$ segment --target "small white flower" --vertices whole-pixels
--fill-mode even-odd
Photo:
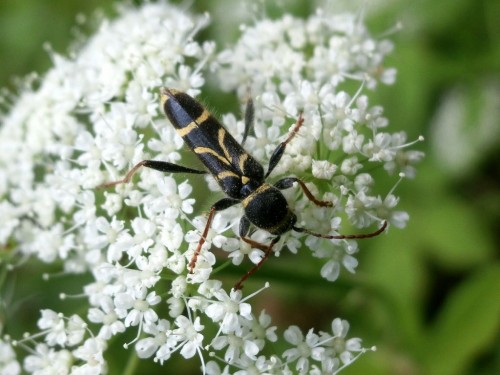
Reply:
[[[68,334],[67,341],[69,346],[74,346],[80,343],[83,339],[87,328],[87,324],[79,316],[74,314],[69,319],[67,323],[67,336]]]
[[[176,251],[173,251],[173,253],[167,260],[166,266],[172,271],[176,274],[181,274],[186,268],[186,259],[184,255]]]
[[[232,261],[233,265],[240,265],[246,256],[247,256],[252,263],[256,264],[260,262],[264,255],[264,251],[260,249],[256,249],[246,242],[240,239],[239,243],[239,247],[230,252],[228,256]],[[266,240],[268,235],[263,235],[262,230],[253,234],[250,238],[259,242],[259,240],[256,240],[256,237],[265,237]],[[265,239],[261,238],[263,240]]]
[[[313,176],[319,179],[323,179],[330,180],[336,171],[338,166],[325,160],[317,160],[313,159],[312,162],[312,172]]]
[[[357,175],[355,179],[354,184],[356,190],[359,191],[369,192],[371,188],[371,187],[374,183],[374,179],[370,174],[366,173],[362,173]]]
[[[377,209],[377,213],[389,221],[393,225],[398,228],[405,228],[406,224],[409,219],[408,213],[403,211],[395,211],[394,209],[399,202],[399,198],[390,193],[383,201]]]
[[[84,344],[73,351],[73,355],[77,358],[82,360],[85,364],[78,366],[73,366],[71,369],[71,374],[85,375],[88,374],[102,374],[106,373],[107,367],[103,354],[107,346],[105,341],[97,337],[87,339]]]
[[[222,289],[223,285],[221,281],[217,280],[207,280],[199,285],[198,289],[198,293],[208,299],[211,299],[217,293]]]
[[[70,373],[70,369],[73,359],[71,353],[67,350],[64,349],[57,351],[44,344],[37,344],[33,353],[33,354],[27,356],[24,361],[24,367],[26,371],[33,373],[45,373],[66,374]]]
[[[319,336],[314,333],[312,329],[308,332],[305,338],[300,330],[297,326],[290,326],[284,333],[284,337],[286,341],[295,346],[294,348],[286,350],[283,354],[283,357],[289,362],[298,360],[295,367],[299,374],[306,374],[309,370],[310,364],[310,360],[320,360],[324,351],[324,348],[319,346]]]
[[[156,232],[156,226],[152,221],[138,217],[134,219],[131,223],[134,235],[131,239],[130,247],[126,248],[126,252],[130,258],[135,258],[148,250],[154,243],[153,239],[151,238]]]
[[[161,348],[166,345],[166,351],[170,350],[175,343],[173,340],[169,340],[170,322],[164,319],[160,319],[157,323],[153,324],[146,324],[144,327],[144,332],[152,336],[140,340],[136,343],[135,348],[140,359],[141,358],[146,358],[150,357],[155,353]],[[163,359],[158,358],[161,364]]]
[[[187,199],[192,190],[191,185],[186,181],[178,185],[172,177],[168,177],[158,180],[157,186],[158,186],[159,195],[149,203],[155,213],[165,212],[165,217],[174,220],[183,212],[189,214],[193,212],[192,204],[196,201],[193,199]]]
[[[200,317],[197,317],[192,323],[187,317],[180,315],[175,320],[175,325],[179,328],[173,329],[172,334],[180,344],[178,345],[182,346],[180,353],[183,357],[187,359],[193,357],[196,353],[196,352],[200,353],[202,347],[203,335],[199,332],[203,330],[204,326],[200,324]]]
[[[0,375],[17,375],[21,373],[21,364],[17,361],[15,353],[10,343],[0,339]]]
[[[166,300],[169,307],[169,316],[173,318],[175,318],[181,315],[186,307],[183,299],[174,297],[172,297]]]
[[[366,227],[370,225],[374,222],[374,218],[378,216],[375,213],[375,209],[381,205],[381,201],[380,197],[376,197],[368,195],[365,191],[360,191],[354,195],[349,195],[348,199],[345,206],[345,211],[350,219],[356,226],[361,227]]]
[[[259,347],[253,340],[245,339],[237,335],[233,334],[229,334],[225,336],[217,336],[212,342],[210,346],[217,350],[221,350],[226,347],[227,347],[224,357],[225,361],[230,364],[239,361],[241,356],[244,355],[249,358],[255,360],[257,359],[256,355],[257,355],[259,351]]]
[[[332,358],[337,356],[345,366],[351,363],[367,350],[361,346],[361,339],[357,338],[353,338],[347,339],[346,337],[349,330],[349,323],[345,320],[337,318],[332,321],[331,327],[333,335],[321,331],[321,342],[326,346],[326,356]],[[369,350],[374,350],[374,348],[370,348]]]
[[[342,161],[341,166],[341,172],[346,175],[356,175],[358,171],[362,168],[362,164],[358,162],[358,158],[356,156],[352,156],[354,157],[347,158]]]
[[[340,274],[342,265],[349,272],[354,273],[358,263],[357,259],[353,255],[358,252],[357,242],[350,240],[331,240],[330,244],[322,244],[313,248],[313,255],[321,259],[328,259],[321,269],[320,273],[322,277],[331,282],[337,280]]]
[[[105,201],[102,206],[102,207],[106,212],[109,216],[113,215],[119,212],[122,208],[123,204],[122,200],[118,194],[108,192],[104,192]]]
[[[65,323],[63,316],[59,314],[52,310],[47,309],[43,309],[41,312],[41,317],[38,321],[38,327],[43,330],[47,330],[46,341],[50,346],[57,344],[61,346],[65,345],[67,341],[67,335]]]
[[[185,291],[186,291],[187,285],[186,278],[183,276],[178,276],[172,283],[171,293],[175,298],[179,298],[184,295]]]
[[[118,219],[115,217],[113,217],[110,222],[106,217],[97,217],[95,223],[95,228],[98,233],[88,231],[89,235],[86,237],[86,241],[91,247],[101,249],[107,245],[115,242],[120,234],[124,229],[124,221]]]
[[[264,348],[266,341],[272,342],[276,342],[278,338],[275,332],[277,328],[276,326],[271,326],[271,317],[263,309],[257,319],[247,320],[242,320],[242,324],[247,328],[249,332],[245,336],[246,339],[250,338],[257,346],[261,350]]]
[[[126,327],[132,326],[136,326],[143,323],[153,323],[157,321],[158,317],[157,313],[151,308],[162,300],[157,296],[155,290],[146,295],[148,289],[142,288],[134,292],[130,291],[122,293],[118,293],[114,298],[115,310],[117,314],[121,319],[125,318],[124,323]]]
[[[251,305],[242,301],[247,299],[240,300],[242,296],[241,291],[236,290],[232,290],[229,295],[224,290],[220,290],[213,295],[219,300],[209,304],[205,310],[205,314],[215,322],[220,322],[220,329],[222,333],[226,333],[237,332],[241,326],[240,319],[252,320],[251,311]]]
[[[182,228],[179,223],[176,222],[169,219],[165,219],[160,225],[161,229],[160,240],[163,245],[171,252],[176,252],[180,247],[182,243],[183,239],[183,233]]]
[[[100,300],[99,304],[100,308],[90,308],[88,314],[88,318],[91,322],[96,323],[102,324],[98,336],[99,337],[105,340],[109,340],[113,336],[117,334],[125,331],[125,327],[124,323],[120,320],[118,316],[114,310],[114,305],[111,297],[107,296],[103,296]]]
[[[63,235],[64,229],[61,224],[56,224],[48,230],[38,230],[36,238],[32,244],[33,254],[37,255],[38,258],[47,263],[53,262],[57,259],[68,259],[68,254],[75,246],[74,242],[75,240],[73,235]]]

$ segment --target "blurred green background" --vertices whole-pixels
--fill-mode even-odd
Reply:
[[[390,233],[363,244],[358,273],[353,277],[345,276],[333,286],[318,277],[318,263],[312,271],[293,266],[294,257],[271,261],[262,271],[262,278],[281,276],[296,282],[297,288],[277,286],[258,305],[270,312],[276,325],[295,324],[327,330],[332,317],[341,316],[351,323],[351,335],[362,337],[366,346],[377,345],[378,352],[366,354],[343,374],[400,374],[473,375],[500,374],[499,322],[500,318],[500,269],[498,259],[500,244],[500,0],[422,0],[418,1],[364,1],[367,22],[373,35],[381,35],[401,21],[403,29],[390,37],[397,46],[385,64],[399,69],[395,86],[381,87],[371,97],[371,104],[381,104],[390,123],[389,131],[406,130],[411,141],[422,134],[427,140],[412,147],[426,152],[426,159],[419,165],[416,179],[403,181],[396,192],[401,198],[399,208],[410,213],[410,222],[404,230],[391,228]],[[0,87],[15,88],[16,78],[34,71],[42,73],[50,67],[50,59],[43,46],[47,41],[55,51],[64,53],[76,35],[87,27],[76,27],[77,14],[91,19],[97,10],[113,15],[113,0],[66,1],[40,0],[2,0],[0,4]],[[197,11],[211,11],[213,24],[201,35],[228,43],[238,36],[237,26],[245,14],[236,12],[229,20],[227,8],[236,9],[240,2],[222,1],[194,1],[192,8]],[[148,373],[197,373],[197,362],[182,369],[183,359],[165,365],[148,369]],[[120,337],[114,350],[109,352],[111,374],[122,374],[126,352],[120,347],[124,340]],[[311,1],[281,1],[286,10],[300,17],[315,8]],[[339,1],[330,5],[340,8],[345,7],[358,11],[363,5]],[[18,285],[37,284],[39,280],[21,279],[18,275]],[[269,14],[280,14],[279,8],[270,7]],[[36,307],[50,307],[45,299]]]

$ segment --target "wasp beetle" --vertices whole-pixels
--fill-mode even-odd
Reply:
[[[318,206],[327,207],[333,206],[331,202],[316,199],[302,180],[295,177],[285,177],[273,184],[266,183],[266,179],[280,161],[287,145],[298,132],[304,121],[302,113],[299,114],[296,124],[285,140],[277,146],[272,155],[266,173],[260,163],[244,150],[243,145],[253,124],[254,116],[254,107],[251,98],[247,103],[245,118],[245,128],[242,143],[238,143],[216,118],[200,103],[186,93],[173,89],[161,88],[161,105],[166,115],[186,144],[197,156],[217,182],[227,197],[221,199],[212,205],[208,215],[207,222],[194,254],[189,264],[190,273],[194,272],[198,256],[205,241],[215,213],[241,203],[244,209],[244,216],[240,219],[239,234],[242,240],[253,247],[265,251],[262,259],[237,282],[234,289],[241,289],[244,281],[261,267],[272,251],[273,247],[284,233],[292,230],[327,239],[358,239],[374,237],[383,232],[387,226],[386,220],[377,231],[366,234],[340,235],[328,235],[315,233],[307,229],[296,226],[297,217],[292,211],[280,190],[292,187],[297,182],[309,200]],[[129,182],[135,172],[142,166],[164,172],[179,173],[206,174],[207,171],[193,169],[163,161],[143,160],[133,167],[123,179],[102,185],[106,187]],[[248,237],[251,225],[264,230],[275,236],[268,245],[255,241]]]

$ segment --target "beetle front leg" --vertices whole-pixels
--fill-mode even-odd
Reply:
[[[250,225],[250,221],[246,217],[242,217],[240,224],[240,236],[243,241],[247,243],[254,248],[264,251],[264,254],[260,261],[244,275],[240,279],[233,288],[236,290],[243,288],[243,284],[249,277],[260,269],[263,264],[269,257],[272,251],[274,245],[278,242],[280,238],[279,236],[273,239],[269,245],[264,244],[253,240],[247,237],[249,230]]]
[[[253,101],[250,97],[247,102],[244,119],[245,126],[241,146],[243,146],[249,134],[249,133],[253,126],[254,122],[255,110],[254,106]]]
[[[244,275],[241,278],[235,285],[234,288],[236,290],[243,288],[243,284],[249,277],[260,269],[263,264],[269,257],[272,251],[274,245],[279,241],[280,237],[274,238],[269,245],[266,245],[258,242],[246,237],[241,237],[243,241],[251,245],[252,247],[260,249],[264,251],[264,255],[260,261]]]
[[[286,140],[278,145],[274,151],[270,159],[269,164],[268,170],[265,176],[267,178],[279,162],[283,155],[287,145],[295,136],[298,132],[304,122],[303,115],[301,111],[294,127],[288,136]]]

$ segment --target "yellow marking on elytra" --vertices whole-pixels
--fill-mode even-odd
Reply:
[[[225,164],[230,166],[230,162],[225,158],[212,149],[207,147],[195,147],[193,151],[198,154],[206,153],[210,154],[214,156]]]
[[[170,98],[168,89],[167,89],[163,87],[160,91],[160,99],[162,107],[164,107],[165,104]]]
[[[250,180],[250,178],[246,176],[241,176],[241,180],[244,185],[248,183]]]
[[[231,160],[231,155],[230,155],[229,151],[224,143],[224,139],[226,135],[226,133],[225,129],[221,127],[218,132],[218,141],[219,145],[223,151],[224,154],[227,160]]]
[[[263,183],[262,185],[257,188],[257,189],[244,199],[241,202],[244,208],[245,207],[249,204],[250,201],[254,199],[256,195],[265,191],[266,190],[270,189],[271,187],[272,186],[267,183]]]
[[[201,124],[205,121],[210,117],[210,112],[206,109],[204,109],[201,115],[195,120],[196,124],[200,125]]]
[[[233,172],[229,171],[224,171],[217,174],[216,179],[219,180],[223,179],[227,177],[232,177],[239,178],[239,176]]]
[[[247,159],[248,159],[248,154],[246,153],[244,153],[240,155],[238,160],[239,168],[242,173],[244,173],[244,165]]]
[[[165,104],[171,97],[175,98],[176,93],[177,94],[182,92],[176,89],[171,89],[164,87],[163,86],[160,90],[160,101],[163,108]]]
[[[181,128],[176,128],[176,132],[182,137],[184,137],[190,133],[190,132],[198,127],[197,123],[193,121],[186,126]]]
[[[176,128],[177,133],[182,137],[183,137],[189,134],[192,130],[196,129],[196,128],[210,117],[210,113],[205,109],[204,110],[200,116],[195,120],[191,122],[187,125],[181,128]]]

